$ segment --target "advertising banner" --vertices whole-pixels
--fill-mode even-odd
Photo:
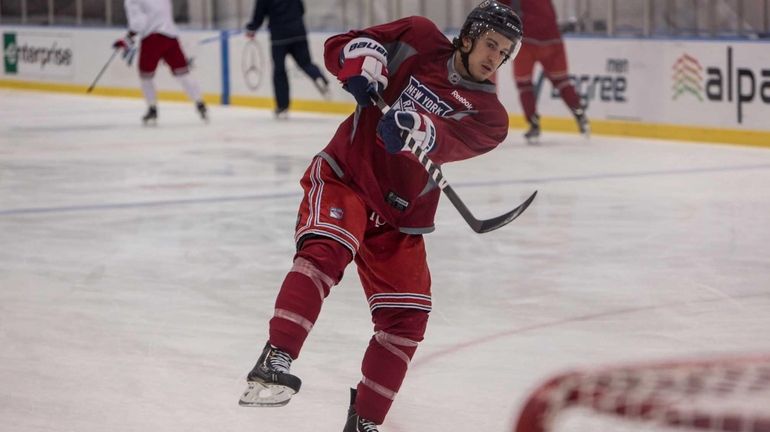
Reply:
[[[570,79],[588,106],[589,117],[593,120],[618,120],[636,122],[753,130],[770,130],[770,60],[767,54],[770,44],[757,41],[730,41],[615,39],[574,38],[565,40],[569,64]],[[536,70],[533,81],[541,83],[538,99],[538,108],[541,115],[563,117],[570,115],[560,96],[540,70]],[[512,80],[510,68],[500,73],[501,98],[511,113],[520,113],[518,93]]]
[[[566,37],[564,41],[568,60],[569,77],[586,105],[588,116],[593,124],[638,131],[649,126],[715,129],[770,132],[770,43],[759,40],[669,40],[629,38]],[[0,26],[3,45],[2,79],[9,83],[25,82],[27,86],[38,83],[76,88],[88,86],[112,53],[112,42],[124,34],[122,29],[97,29]],[[273,105],[273,64],[269,31],[259,31],[255,39],[249,39],[239,31],[183,31],[179,41],[192,65],[192,72],[206,95],[221,97],[222,102],[268,107]],[[320,67],[330,82],[330,92],[324,97],[302,69],[288,55],[286,62],[293,108],[342,113],[352,110],[353,99],[323,67],[323,44],[333,33],[309,33],[308,42],[313,62]],[[551,83],[538,66],[534,72],[538,112],[544,118],[564,119],[565,128],[570,128],[572,115]],[[137,65],[115,60],[98,83],[102,91],[118,95],[140,95]],[[500,100],[519,125],[523,125],[518,93],[509,61],[497,71],[496,81]],[[154,79],[159,91],[181,93],[180,85],[165,65],[161,64]]]
[[[668,76],[662,77],[668,85],[661,93],[660,98],[667,114],[678,122],[689,123],[695,122],[735,128],[770,129],[770,60],[768,43],[729,43],[717,45],[690,42],[686,44],[668,44],[661,68],[668,68]]]
[[[38,77],[72,79],[74,75],[74,65],[75,59],[73,47],[73,39],[70,33],[45,33],[30,31],[4,31],[2,35],[3,39],[3,54],[4,64],[3,71],[5,75],[24,77]]]

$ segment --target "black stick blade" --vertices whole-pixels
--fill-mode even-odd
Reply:
[[[483,220],[476,220],[471,224],[471,228],[478,233],[484,233],[492,231],[502,227],[506,225],[515,219],[524,212],[533,201],[537,194],[536,190],[529,198],[516,208],[509,212],[500,216],[491,219]]]

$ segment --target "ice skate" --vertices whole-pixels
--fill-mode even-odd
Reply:
[[[355,409],[356,389],[350,388],[351,400],[346,423],[342,432],[378,432],[377,425],[373,422],[359,417]]]
[[[539,143],[539,138],[541,133],[538,114],[534,116],[528,120],[530,126],[528,130],[524,135],[525,138],[528,144],[535,145]]]
[[[585,108],[579,108],[573,111],[573,115],[574,115],[580,132],[584,137],[589,138],[590,136],[590,126],[589,122],[585,113]]]
[[[288,120],[288,108],[277,108],[274,113],[276,121],[277,120]]]
[[[330,97],[330,93],[328,83],[328,81],[322,77],[317,77],[313,82],[316,87],[323,97],[323,98],[328,100]]]
[[[142,122],[144,126],[153,125],[157,125],[157,109],[155,105],[150,105],[146,114],[142,118]]]
[[[242,395],[238,405],[250,407],[277,407],[286,405],[294,394],[298,392],[301,386],[301,379],[288,373],[293,359],[285,352],[274,347],[268,342],[265,346],[262,353],[254,367],[247,376],[247,388]]]
[[[204,102],[203,101],[200,101],[196,102],[196,109],[200,116],[203,121],[207,123],[209,121],[207,108]]]

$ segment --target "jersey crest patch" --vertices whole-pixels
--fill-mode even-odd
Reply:
[[[341,208],[335,207],[331,207],[329,214],[330,216],[331,217],[338,220],[342,220],[344,215],[344,210]]]
[[[398,110],[419,111],[418,106],[426,112],[443,117],[451,116],[454,111],[451,105],[442,100],[432,91],[411,75],[409,83],[404,89],[393,107]]]

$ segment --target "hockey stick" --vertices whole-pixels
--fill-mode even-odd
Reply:
[[[120,49],[121,48],[115,48],[112,54],[102,68],[92,83],[87,89],[87,93],[90,93],[94,88],[97,83],[107,68],[111,63],[118,53]]]
[[[409,135],[406,145],[410,151],[414,154],[438,186],[441,189],[471,228],[477,233],[484,233],[492,231],[502,227],[509,223],[523,213],[536,197],[537,190],[520,205],[511,211],[500,216],[485,220],[476,219],[445,178],[439,166],[432,162],[422,148],[416,145],[414,140]],[[391,110],[391,109],[374,88],[369,89],[369,95],[376,104],[379,109],[385,114]]]
[[[541,71],[539,76],[534,86],[533,93],[534,91],[535,104],[537,105],[539,98],[541,90],[542,89],[545,75],[545,71]]]
[[[244,32],[244,29],[233,29],[231,30],[226,30],[220,31],[218,35],[202,39],[197,42],[197,45],[204,45],[215,42],[235,36],[240,34]]]
[[[230,37],[238,35],[246,31],[242,29],[232,29],[230,30],[224,30],[220,31],[217,35],[198,40],[195,46],[198,47],[220,41],[229,39]],[[187,58],[188,68],[193,69],[197,53],[193,53],[193,55]]]

